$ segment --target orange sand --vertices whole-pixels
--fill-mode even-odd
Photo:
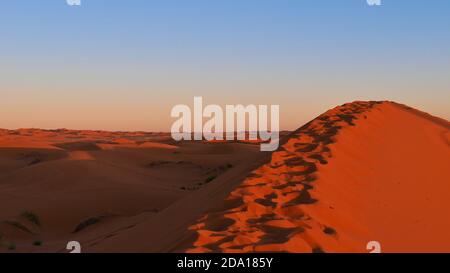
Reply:
[[[450,228],[450,176],[449,123],[397,104],[386,102],[380,104],[357,102],[332,109],[292,134],[279,151],[273,153],[270,163],[261,166],[227,197],[223,204],[201,218],[198,223],[190,227],[198,236],[187,252],[244,252],[265,251],[310,252],[367,252],[366,246],[369,241],[379,241],[383,252],[450,252],[450,236],[446,236]]]
[[[249,143],[227,142],[173,142],[168,134],[136,132],[116,132],[24,129],[18,130],[0,130],[0,198],[2,206],[0,213],[0,252],[66,252],[67,241],[75,240],[81,242],[83,252],[296,252],[368,252],[365,247],[369,241],[379,241],[382,252],[450,252],[450,219],[448,215],[450,208],[450,122],[392,102],[354,102],[330,110],[284,138],[278,151],[271,154],[259,152],[259,146]],[[40,217],[42,225],[33,224],[22,215],[24,211],[31,211]],[[41,247],[32,244],[37,240],[42,241]]]

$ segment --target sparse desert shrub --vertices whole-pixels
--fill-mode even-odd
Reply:
[[[35,234],[32,231],[22,224],[20,222],[16,221],[8,220],[6,220],[1,222],[2,223],[18,229],[21,230],[30,234]]]
[[[325,227],[323,230],[324,233],[330,235],[334,235],[336,234],[336,230],[330,227]]]
[[[81,231],[90,226],[98,223],[108,217],[113,216],[114,215],[107,214],[103,214],[105,215],[101,215],[94,217],[92,217],[80,223],[75,229],[72,233],[76,233]]]
[[[213,180],[217,178],[217,176],[216,175],[212,175],[208,177],[205,179],[205,184],[212,182]]]
[[[41,221],[38,215],[30,211],[24,211],[21,215],[22,217],[26,219],[30,222],[39,227],[41,227]]]
[[[37,240],[33,242],[33,246],[42,246],[43,244],[43,242],[39,240]]]
[[[101,218],[97,217],[92,217],[80,223],[75,229],[72,233],[76,233],[81,231],[88,227],[97,223],[101,221]]]

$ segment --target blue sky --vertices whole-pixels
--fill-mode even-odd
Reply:
[[[176,104],[190,104],[194,95],[202,95],[207,103],[281,104],[281,126],[285,129],[294,129],[329,108],[342,103],[355,100],[395,100],[448,119],[450,114],[450,0],[383,0],[380,7],[369,7],[364,0],[84,0],[79,8],[68,6],[64,0],[4,0],[0,9],[0,76],[1,116],[0,127],[12,128],[27,127],[126,130],[168,130],[171,124],[170,109]]]

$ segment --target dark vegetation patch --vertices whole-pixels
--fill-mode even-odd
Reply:
[[[331,228],[332,227],[325,226],[323,230],[324,233],[328,235],[336,235],[336,233],[337,233],[335,229]]]
[[[210,183],[223,173],[232,168],[234,166],[230,163],[227,164],[223,165],[210,169],[206,172],[206,177],[204,180],[193,185],[180,187],[181,190],[190,191],[197,190],[199,189],[203,186]]]
[[[87,228],[88,227],[96,224],[99,223],[105,219],[112,216],[113,215],[108,214],[104,214],[98,216],[92,217],[83,221],[79,224],[76,227],[72,233],[77,233]]]
[[[22,217],[31,223],[39,227],[41,227],[41,221],[39,217],[36,213],[29,211],[24,211],[21,215]]]
[[[7,225],[22,231],[33,235],[36,234],[27,227],[18,221],[12,220],[5,220],[1,222],[0,223]]]

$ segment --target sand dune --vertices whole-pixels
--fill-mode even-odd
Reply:
[[[331,109],[284,138],[278,151],[271,153],[261,153],[258,146],[251,143],[225,142],[173,142],[168,134],[160,133],[22,129],[18,130],[0,130],[0,199],[2,203],[0,214],[0,252],[65,252],[67,241],[76,240],[82,244],[84,252],[365,252],[368,241],[379,241],[384,252],[450,252],[449,221],[447,215],[450,208],[450,149],[450,122],[393,102],[355,102]]]
[[[193,244],[186,250],[190,252],[243,252],[266,251],[299,252],[365,252],[368,241],[379,241],[384,252],[425,252],[429,251],[450,252],[450,237],[446,235],[450,227],[450,220],[447,216],[450,209],[450,176],[449,123],[445,121],[394,103],[374,103],[356,102],[332,109],[293,133],[280,150],[272,154],[271,161],[257,169],[238,187],[229,194],[224,203],[202,217],[199,222],[190,227],[197,235]]]
[[[93,246],[98,238],[111,236],[110,233],[133,225],[144,219],[150,218],[178,200],[197,191],[217,178],[259,155],[258,146],[235,143],[224,143],[213,145],[206,143],[173,143],[169,134],[61,130],[23,129],[14,131],[10,130],[3,130],[0,135],[0,198],[2,206],[0,213],[0,251],[33,252],[50,252],[65,251],[65,246],[70,240],[92,241]],[[39,227],[21,215],[25,212],[30,212],[42,223]]]

